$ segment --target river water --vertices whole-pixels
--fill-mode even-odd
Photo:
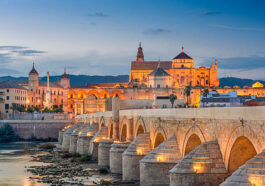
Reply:
[[[32,155],[36,155],[39,153],[37,152],[31,152],[29,153],[26,149],[32,148],[33,147],[37,145],[36,143],[10,143],[6,144],[0,144],[0,186],[46,186],[49,184],[41,183],[37,183],[27,178],[34,175],[26,171],[26,167],[37,165],[36,166],[44,165],[44,163],[38,162],[33,162],[29,160],[32,160]]]

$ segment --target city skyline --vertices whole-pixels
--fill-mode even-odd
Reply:
[[[265,37],[265,14],[262,10],[264,3],[260,1],[232,1],[202,1],[198,2],[188,1],[100,1],[39,1],[23,0],[0,1],[1,36],[0,41],[0,76],[8,75],[17,76],[26,76],[34,60],[41,77],[49,70],[52,76],[62,74],[65,66],[70,74],[103,75],[120,75],[129,74],[131,61],[135,60],[138,44],[141,40],[146,60],[170,60],[182,51],[180,47],[184,46],[185,52],[194,58],[196,67],[203,65],[207,67],[216,59],[218,60],[218,71],[219,77],[232,76],[242,78],[260,79],[264,81],[265,61],[264,43]]]

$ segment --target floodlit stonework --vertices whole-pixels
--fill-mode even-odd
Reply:
[[[119,101],[116,97],[112,112],[93,113],[76,116],[76,120],[77,124],[64,131],[63,137],[62,147],[66,149],[70,142],[71,135],[77,127],[81,127],[81,122],[95,127],[91,138],[83,138],[84,134],[79,134],[77,142],[82,138],[87,142],[84,148],[88,148],[88,153],[92,154],[93,159],[97,159],[100,166],[105,167],[109,167],[111,172],[115,174],[122,174],[123,180],[128,181],[138,181],[142,185],[228,185],[238,185],[240,184],[261,186],[265,184],[264,179],[264,153],[265,145],[264,141],[265,137],[265,107],[205,108],[159,109],[125,110],[120,110]]]

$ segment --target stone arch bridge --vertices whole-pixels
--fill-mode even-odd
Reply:
[[[87,114],[76,116],[76,124],[61,131],[59,135],[59,141],[62,145],[62,149],[83,154],[87,153],[92,154],[93,159],[98,159],[99,166],[105,167],[109,167],[111,172],[115,174],[122,174],[123,180],[128,181],[140,181],[140,185],[223,185],[265,185],[265,107],[240,107],[218,108],[157,109],[135,110],[119,110],[119,99],[117,98],[113,105],[112,111],[108,112],[100,113]]]

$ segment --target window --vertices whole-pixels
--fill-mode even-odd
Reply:
[[[152,85],[150,85],[150,88],[152,88]]]
[[[208,84],[208,80],[206,80],[206,84]]]
[[[5,104],[5,109],[8,110],[9,108],[9,104]]]
[[[157,88],[160,88],[160,84],[159,85],[158,83]]]
[[[7,89],[7,92],[9,92],[9,89]]]
[[[9,96],[7,96],[6,99],[9,100]]]
[[[181,65],[181,68],[184,68],[184,65]]]

